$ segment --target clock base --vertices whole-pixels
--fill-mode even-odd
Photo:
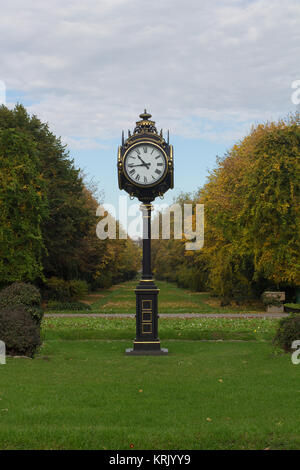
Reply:
[[[168,349],[164,348],[158,349],[139,349],[129,348],[125,350],[125,354],[127,355],[134,356],[153,356],[168,355]]]

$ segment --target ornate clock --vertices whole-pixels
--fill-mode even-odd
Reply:
[[[159,135],[154,122],[150,119],[151,115],[145,111],[140,116],[141,120],[137,121],[133,134],[128,131],[128,139],[124,141],[124,132],[122,136],[122,144],[118,150],[118,174],[119,188],[124,190],[132,197],[136,197],[142,202],[141,207],[143,218],[143,262],[142,277],[135,291],[136,295],[136,338],[132,349],[127,349],[125,354],[134,355],[159,355],[168,353],[167,349],[161,348],[158,336],[158,296],[159,290],[153,280],[151,269],[151,213],[152,207],[151,203],[156,197],[161,196],[169,189],[173,188],[173,147],[169,143],[169,133],[166,141],[163,136],[162,130]]]
[[[145,111],[141,116],[141,120],[137,122],[133,134],[128,131],[128,139],[124,142],[124,134],[122,137],[122,144],[119,148],[118,155],[118,166],[119,188],[128,192],[132,197],[136,197],[142,202],[150,203],[158,196],[162,196],[167,190],[173,188],[173,147],[169,143],[169,136],[166,142],[163,137],[162,131],[158,134],[154,121],[150,120],[151,115]]]

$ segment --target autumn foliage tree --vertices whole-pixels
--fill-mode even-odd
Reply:
[[[300,266],[299,261],[300,243],[300,126],[299,114],[284,120],[258,125],[241,141],[235,145],[223,158],[218,160],[217,168],[210,174],[208,182],[194,197],[194,202],[205,204],[205,242],[202,251],[182,255],[181,266],[178,270],[177,280],[183,269],[201,273],[202,279],[199,285],[210,289],[221,297],[229,299],[257,295],[266,288],[295,288],[300,285]]]
[[[50,130],[47,124],[40,121],[36,115],[30,116],[21,104],[11,110],[4,106],[0,106],[0,280],[0,285],[15,281],[33,281],[41,283],[43,279],[54,277],[66,280],[83,279],[96,287],[132,276],[137,272],[138,249],[131,240],[117,241],[103,241],[98,239],[95,231],[97,222],[96,211],[98,203],[93,194],[85,185],[80,170],[76,168],[65,146]]]
[[[135,276],[140,267],[141,259],[141,254],[139,249],[136,245],[130,238],[124,239],[112,239],[108,238],[103,240],[99,239],[96,235],[96,225],[102,218],[95,215],[99,204],[91,190],[84,188],[86,210],[90,213],[94,220],[74,254],[74,258],[78,267],[80,277],[88,281],[91,286],[98,287],[107,287],[114,283],[130,279]],[[118,222],[114,221],[118,227]]]

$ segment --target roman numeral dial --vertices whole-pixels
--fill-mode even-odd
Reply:
[[[124,168],[127,178],[140,186],[149,186],[157,183],[165,176],[167,165],[166,157],[163,151],[157,146],[153,144],[143,142],[143,143],[136,145],[127,151],[124,158]]]

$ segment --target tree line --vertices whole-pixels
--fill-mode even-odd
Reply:
[[[12,110],[4,106],[0,106],[0,285],[4,286],[16,281],[32,282],[42,286],[50,278],[54,277],[65,280],[79,279],[84,280],[93,288],[108,286],[115,282],[133,278],[140,266],[140,254],[138,248],[131,239],[123,240],[99,240],[96,236],[95,230],[97,223],[96,210],[98,203],[92,190],[85,184],[79,169],[74,164],[65,145],[50,130],[48,124],[43,123],[37,116],[29,114],[23,106],[19,104]]]
[[[203,249],[199,251],[185,251],[184,240],[158,240],[153,242],[153,266],[156,277],[177,282],[179,285],[197,290],[209,290],[223,299],[225,303],[233,299],[255,298],[265,290],[276,289],[284,289],[292,298],[300,284],[300,125],[299,112],[277,122],[260,124],[253,128],[247,136],[236,144],[221,158],[217,158],[217,166],[209,175],[207,183],[193,194],[180,194],[177,202],[181,204],[189,202],[204,204],[205,216],[205,237]]]

